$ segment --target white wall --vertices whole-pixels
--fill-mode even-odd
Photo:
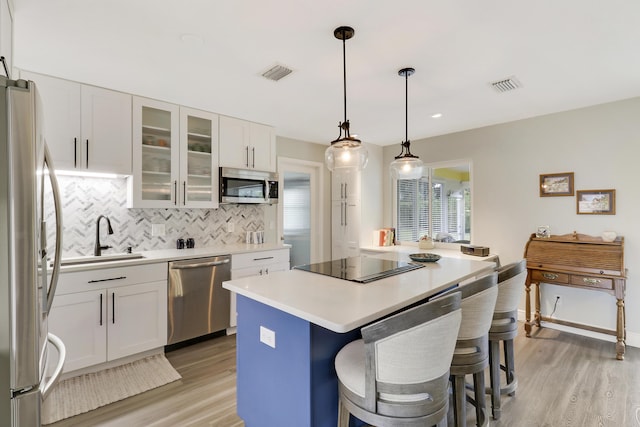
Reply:
[[[640,188],[640,97],[622,101],[452,134],[412,142],[411,150],[427,163],[467,158],[472,161],[473,220],[472,239],[473,244],[489,246],[492,252],[498,253],[503,264],[522,258],[525,244],[538,225],[550,225],[552,234],[580,233],[597,235],[606,230],[613,230],[625,237],[625,265],[629,269],[626,300],[627,344],[640,347],[640,280],[638,275],[640,254]],[[553,316],[557,318],[615,330],[616,299],[607,294],[548,285],[544,285],[548,290],[542,306],[543,314],[551,314],[551,295],[561,295],[561,303]],[[576,215],[576,197],[539,197],[539,174],[560,172],[575,172],[575,190],[600,189],[616,189],[616,215]],[[384,219],[387,224],[392,216],[391,186],[387,171],[385,173]],[[388,164],[396,153],[397,146],[384,148],[384,163]],[[520,306],[524,310],[524,298]]]

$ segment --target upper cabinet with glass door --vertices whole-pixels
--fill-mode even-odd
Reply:
[[[142,208],[195,207],[214,208],[218,206],[217,176],[218,126],[218,115],[183,107],[150,99],[134,97],[133,104],[133,141],[133,176],[129,181],[128,207]]]
[[[181,146],[180,157],[180,181],[181,187],[179,191],[182,199],[178,202],[186,207],[218,208],[218,116],[212,113],[192,109],[180,106],[180,142]]]

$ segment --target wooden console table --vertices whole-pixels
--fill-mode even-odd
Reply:
[[[624,360],[626,334],[625,323],[625,308],[624,303],[626,283],[626,271],[624,267],[624,238],[619,236],[612,242],[604,242],[601,238],[575,233],[539,239],[532,234],[525,248],[528,274],[525,284],[526,296],[526,319],[525,328],[526,336],[530,337],[533,324],[540,327],[540,322],[545,321],[616,336],[616,357],[620,360]],[[617,301],[617,322],[615,331],[546,317],[540,314],[540,283],[544,283],[605,292],[614,296]],[[536,284],[535,303],[535,318],[531,320],[530,292],[532,283]]]

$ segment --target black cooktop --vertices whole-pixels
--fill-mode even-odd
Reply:
[[[359,256],[312,264],[297,266],[293,268],[360,283],[367,283],[387,277],[399,274],[423,267],[423,265],[368,257]]]

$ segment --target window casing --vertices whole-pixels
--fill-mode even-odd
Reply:
[[[437,241],[448,242],[469,243],[471,238],[471,196],[469,172],[469,168],[466,164],[466,173],[464,167],[430,168],[425,168],[425,176],[417,180],[397,180],[395,187],[395,219],[397,239],[401,242],[416,242],[423,236],[428,236]]]

